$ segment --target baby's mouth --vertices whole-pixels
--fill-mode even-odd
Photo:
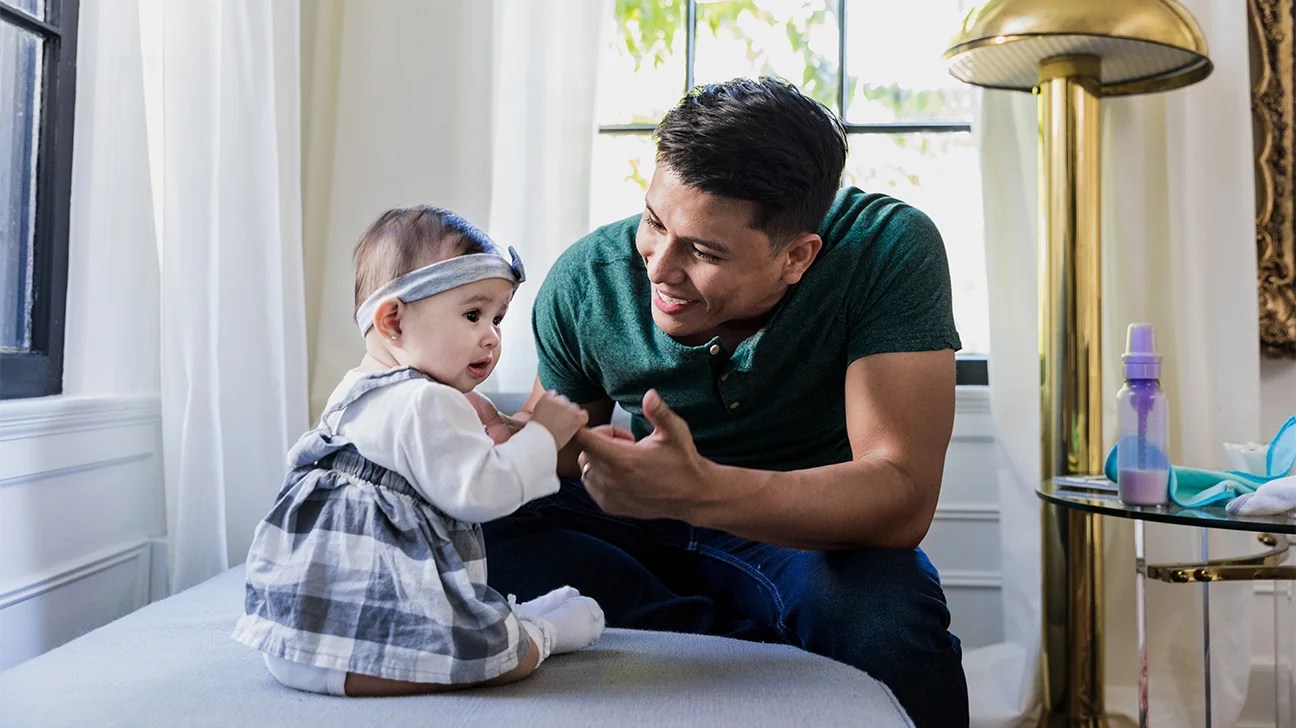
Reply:
[[[485,378],[492,362],[492,358],[489,357],[478,361],[470,363],[467,368],[470,374],[476,378]]]

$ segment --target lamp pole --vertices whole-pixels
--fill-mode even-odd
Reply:
[[[1039,68],[1039,313],[1042,480],[1061,474],[1088,474],[1102,471],[1102,444],[1099,84],[1100,61],[1097,57],[1080,55],[1045,59]],[[1051,726],[1106,726],[1103,687],[1102,525],[1099,516],[1047,504],[1042,507],[1044,723]]]
[[[1101,97],[1159,92],[1187,86],[1209,76],[1212,69],[1204,36],[1191,14],[1176,0],[984,0],[970,9],[944,56],[955,79],[987,88],[1035,92],[1039,98],[1039,342],[1041,422],[1041,477],[1102,473],[1102,398],[1099,116]],[[1043,713],[1040,723],[1046,726],[1107,726],[1104,701],[1102,524],[1099,516],[1042,505]]]

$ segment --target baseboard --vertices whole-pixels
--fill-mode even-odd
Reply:
[[[934,515],[934,521],[998,521],[1000,517],[1000,508],[996,505],[968,503],[962,504],[939,504]]]
[[[1002,589],[1002,573],[995,571],[949,570],[940,570],[941,587],[945,589],[969,588],[980,589]]]

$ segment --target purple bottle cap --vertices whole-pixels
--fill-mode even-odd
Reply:
[[[1128,326],[1126,352],[1122,357],[1125,367],[1125,379],[1159,379],[1161,356],[1156,353],[1155,338],[1152,325],[1145,323],[1135,323]]]

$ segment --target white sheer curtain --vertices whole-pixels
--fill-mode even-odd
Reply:
[[[565,247],[587,231],[597,38],[603,0],[495,0],[490,3],[464,3],[459,0],[386,0],[380,3],[344,3],[327,0],[303,8],[307,32],[305,80],[308,108],[305,170],[306,202],[305,239],[311,362],[311,408],[316,414],[343,373],[357,363],[364,348],[351,320],[352,250],[361,232],[382,211],[393,206],[428,203],[454,209],[504,244],[515,245],[523,255],[530,280],[520,288],[504,326],[504,356],[484,390],[530,391],[536,365],[529,318],[532,299],[551,263]]]
[[[1216,71],[1203,83],[1167,94],[1105,101],[1103,116],[1104,394],[1109,404],[1104,423],[1110,437],[1125,326],[1132,321],[1152,321],[1165,362],[1163,383],[1171,400],[1173,455],[1183,465],[1228,467],[1221,443],[1260,436],[1249,84],[1245,4],[1230,0],[1187,0],[1208,39]],[[969,652],[967,659],[975,725],[1030,725],[1030,712],[1037,709],[1040,636],[1039,519],[1033,484],[1039,470],[1035,253],[1036,101],[1030,95],[985,92],[977,125],[983,160],[992,348],[990,379],[1001,454],[1000,484],[1005,643]],[[1149,587],[1151,702],[1157,725],[1203,724],[1200,587],[1155,583]],[[1132,530],[1128,521],[1105,519],[1108,709],[1132,717],[1136,710]],[[1249,671],[1249,625],[1250,584],[1211,586],[1214,718],[1217,725],[1232,725],[1242,707]],[[1200,555],[1198,530],[1148,526],[1150,561],[1194,560]],[[1252,549],[1251,538],[1217,532],[1210,534],[1212,556]]]
[[[536,375],[536,355],[529,317],[537,289],[555,259],[570,244],[588,232],[591,159],[594,135],[594,108],[600,19],[607,3],[600,0],[569,0],[553,3],[536,3],[529,0],[495,0],[491,206],[487,231],[500,242],[516,245],[523,255],[529,278],[515,296],[504,331],[504,356],[487,386],[498,391],[530,391]]]
[[[158,334],[159,263],[156,252],[145,116],[139,13],[135,3],[82,3],[78,19],[76,113],[70,216],[64,391],[65,396],[156,395],[159,387]]]
[[[172,544],[172,587],[178,591],[243,560],[253,530],[281,485],[285,451],[306,425],[305,347],[301,252],[299,24],[296,0],[206,0],[195,2],[140,0],[146,58],[145,89],[150,107],[150,137],[161,263],[161,401],[168,533]]]

